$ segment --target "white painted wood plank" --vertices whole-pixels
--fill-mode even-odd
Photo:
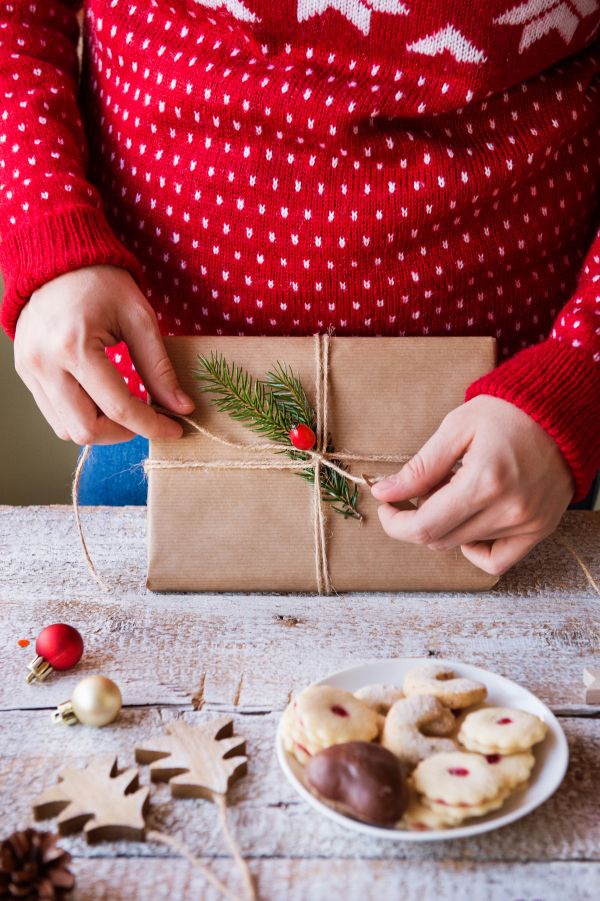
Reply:
[[[342,898],[346,901],[444,901],[506,901],[510,899],[540,899],[553,901],[596,901],[600,874],[600,863],[564,862],[513,864],[458,862],[445,866],[425,861],[360,861],[345,859],[322,860],[254,860],[251,865],[262,901],[329,901]],[[191,901],[222,901],[223,896],[207,886],[201,875],[185,862],[172,859],[119,860],[74,860],[72,866],[78,882],[71,901]],[[204,859],[219,877],[236,889],[240,885],[231,874],[231,862],[222,859],[210,862]]]
[[[249,776],[235,783],[230,792],[232,826],[244,852],[252,857],[361,858],[385,859],[506,861],[596,859],[600,858],[600,819],[598,815],[597,787],[600,782],[600,720],[563,720],[570,744],[571,761],[566,780],[552,799],[523,820],[495,832],[473,838],[420,845],[373,840],[340,827],[317,813],[296,794],[281,772],[275,757],[274,743],[278,714],[234,716],[235,732],[246,736],[249,759]],[[115,723],[101,729],[54,725],[47,711],[3,712],[0,716],[0,782],[2,786],[3,832],[24,827],[30,820],[30,806],[36,795],[55,784],[58,771],[67,764],[82,766],[92,757],[116,753],[122,766],[134,765],[133,745],[164,733],[164,724],[177,716],[192,724],[215,716],[211,713],[172,708],[125,709]],[[217,823],[216,810],[211,803],[199,800],[173,800],[164,784],[151,791],[153,824],[209,857],[227,853]],[[91,848],[79,836],[64,842],[77,856],[169,856],[170,850],[137,843],[104,843]],[[141,781],[148,785],[148,767],[143,767]]]
[[[101,672],[117,681],[127,704],[179,704],[193,700],[227,710],[235,706],[248,711],[283,709],[291,693],[328,673],[371,660],[400,656],[445,656],[491,669],[523,684],[554,708],[571,708],[584,703],[583,668],[600,662],[600,598],[586,590],[569,595],[549,592],[456,596],[439,594],[349,595],[324,599],[312,596],[224,595],[157,595],[127,583],[108,596],[87,583],[72,590],[70,580],[58,585],[49,573],[38,573],[33,583],[25,572],[22,581],[10,555],[0,557],[0,646],[3,650],[3,678],[0,685],[0,709],[52,706],[66,699],[77,682],[89,673]],[[86,647],[85,656],[75,671],[51,677],[45,684],[26,685],[26,666],[33,655],[33,645],[22,650],[16,642],[24,637],[33,641],[45,624],[65,620],[81,630]],[[45,538],[37,525],[40,542],[36,552],[53,561],[69,560],[54,543],[52,527]],[[102,522],[121,522],[119,514],[100,516]],[[24,568],[30,558],[22,545],[19,552]],[[129,566],[128,554],[122,550],[121,570]],[[11,514],[16,533],[22,519]],[[55,572],[65,565],[54,561]]]

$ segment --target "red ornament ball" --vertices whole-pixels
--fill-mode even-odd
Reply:
[[[307,451],[312,449],[316,442],[316,435],[310,427],[304,424],[298,424],[296,423],[292,425],[289,435],[292,444],[297,448],[301,450]]]
[[[82,657],[84,647],[81,635],[75,628],[66,624],[58,623],[46,627],[39,635],[36,642],[36,654],[45,659],[56,671],[65,671],[76,665]]]

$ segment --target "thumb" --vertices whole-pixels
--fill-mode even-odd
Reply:
[[[373,485],[372,493],[376,498],[389,503],[422,496],[432,491],[452,475],[451,470],[471,442],[472,434],[467,428],[465,418],[459,414],[460,408],[446,417],[438,429],[415,456],[395,475]]]
[[[144,385],[154,400],[161,405],[177,413],[188,413],[194,409],[194,403],[181,388],[163,342],[154,313],[149,305],[135,324],[124,323],[122,327],[122,337],[128,347],[132,361]]]

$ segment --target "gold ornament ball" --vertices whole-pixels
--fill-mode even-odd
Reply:
[[[84,679],[76,686],[71,698],[72,707],[79,721],[86,725],[99,727],[110,723],[117,717],[122,705],[122,698],[118,686],[111,680],[103,676],[93,675]]]

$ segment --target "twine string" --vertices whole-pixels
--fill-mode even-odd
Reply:
[[[151,830],[146,834],[146,838],[152,841],[167,845],[188,859],[188,860],[195,868],[199,870],[210,883],[232,901],[244,901],[239,896],[232,891],[213,874],[212,871],[193,855],[186,846],[171,836],[162,833],[155,830]],[[252,901],[256,901],[256,894],[248,896]]]
[[[600,587],[592,575],[590,571],[582,559],[568,541],[557,531],[553,533],[562,544],[571,552],[578,562],[589,583],[595,592],[600,596]]]
[[[96,571],[88,552],[81,525],[78,500],[79,484],[83,467],[91,451],[91,445],[86,445],[84,451],[79,460],[74,477],[72,489],[72,501],[75,514],[77,527],[80,540],[87,564],[92,576],[101,587],[108,593],[110,593],[110,589]]]
[[[224,834],[242,877],[246,892],[248,901],[258,901],[253,879],[246,861],[241,854],[239,847],[231,832],[227,816],[227,802],[225,794],[214,793],[213,796],[218,809],[220,823]]]

